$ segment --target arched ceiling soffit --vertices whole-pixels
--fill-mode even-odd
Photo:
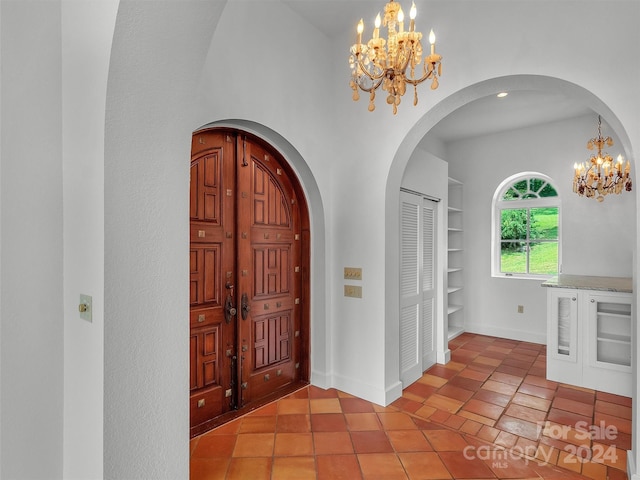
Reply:
[[[608,106],[592,93],[579,85],[556,78],[536,75],[514,75],[490,79],[466,87],[450,95],[431,108],[408,132],[395,155],[391,166],[387,191],[397,191],[402,174],[411,155],[422,139],[444,119],[458,109],[463,109],[466,105],[489,96],[493,96],[502,91],[514,92],[518,91],[535,92],[544,92],[566,100],[581,110],[585,114],[591,111],[601,115],[616,134],[627,157],[634,163],[633,151],[629,137],[624,127],[614,113]],[[399,175],[393,174],[399,171]]]

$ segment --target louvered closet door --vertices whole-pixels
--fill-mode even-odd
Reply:
[[[405,387],[421,377],[423,371],[435,362],[434,336],[435,292],[435,203],[416,195],[401,192],[401,250],[400,281],[400,377]]]
[[[427,199],[423,199],[422,210],[422,238],[423,242],[422,267],[422,310],[421,314],[422,322],[422,369],[423,371],[435,363],[435,306],[436,294],[435,269],[436,221],[436,203]]]

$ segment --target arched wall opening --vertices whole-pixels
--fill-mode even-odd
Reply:
[[[270,128],[256,122],[244,119],[230,119],[214,121],[196,129],[219,127],[230,127],[250,133],[260,138],[268,143],[281,153],[296,175],[305,194],[309,211],[311,231],[310,259],[311,267],[310,288],[311,294],[310,317],[310,333],[311,337],[310,348],[311,375],[310,382],[322,388],[328,388],[329,354],[330,337],[328,330],[329,324],[326,318],[326,309],[325,224],[325,217],[323,204],[319,189],[314,176],[305,160],[295,147],[281,135]]]
[[[184,319],[189,307],[188,254],[188,221],[190,141],[193,131],[214,118],[196,94],[214,29],[226,2],[167,2],[161,10],[149,2],[120,2],[111,49],[105,107],[104,172],[104,355],[103,461],[105,478],[129,478],[138,474],[151,478],[184,478],[188,472],[189,388],[189,360],[188,323]],[[329,378],[330,328],[326,318],[325,211],[316,180],[298,150],[277,132],[249,120],[224,120],[210,125],[233,127],[247,131],[263,139],[281,152],[298,176],[307,197],[311,223],[311,382],[321,387],[326,386]]]
[[[439,122],[456,110],[475,100],[504,91],[527,90],[557,93],[581,103],[586,107],[601,114],[607,121],[618,137],[625,156],[634,162],[633,149],[626,131],[624,127],[611,109],[593,94],[580,86],[557,78],[533,75],[513,75],[486,80],[467,87],[447,97],[432,108],[410,129],[395,154],[387,177],[385,203],[385,324],[387,355],[385,361],[385,372],[388,386],[398,379],[399,365],[399,284],[399,221],[398,216],[400,188],[405,170],[414,151],[424,136]],[[438,338],[442,342],[439,346],[443,351],[438,353],[439,358],[447,358],[446,324],[440,318]],[[636,242],[633,246],[633,256],[636,257]],[[632,176],[636,171],[632,166]]]

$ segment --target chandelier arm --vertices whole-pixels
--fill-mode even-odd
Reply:
[[[411,57],[411,55],[405,55],[406,57],[406,61],[405,59],[404,63],[398,70],[402,72],[403,75],[402,75],[407,81],[408,79],[408,78],[405,73],[410,61]]]
[[[381,72],[380,75],[372,75],[365,66],[361,58],[359,53],[356,58],[361,71],[373,81],[376,81],[380,79],[380,80],[384,78],[386,73],[386,70],[381,68]]]
[[[376,79],[371,78],[374,82],[371,88],[365,88],[361,85],[359,81],[356,81],[355,84],[363,91],[370,93],[376,90],[381,84],[385,77],[383,76]]]
[[[410,84],[414,86],[415,86],[421,83],[430,78],[434,75],[435,69],[425,73],[421,78],[417,79],[413,79],[406,77],[405,78],[406,83]]]

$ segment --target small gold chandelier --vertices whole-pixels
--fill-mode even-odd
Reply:
[[[598,202],[602,202],[605,195],[612,193],[619,194],[624,190],[632,191],[632,182],[630,176],[630,164],[628,160],[624,166],[623,156],[619,154],[615,163],[612,157],[603,150],[604,146],[614,146],[611,136],[603,137],[601,131],[601,117],[598,115],[598,136],[589,140],[586,147],[590,150],[597,149],[597,156],[593,154],[587,162],[574,164],[575,173],[573,184],[573,191],[579,195],[589,198],[596,198]]]
[[[370,93],[369,112],[374,110],[375,90],[380,86],[388,93],[387,103],[392,105],[394,116],[409,83],[414,87],[414,106],[418,103],[417,86],[428,78],[432,78],[431,89],[438,89],[438,78],[441,74],[441,56],[435,53],[435,36],[432,30],[429,36],[431,47],[430,55],[425,57],[423,70],[421,78],[416,78],[415,69],[422,59],[422,33],[415,31],[416,6],[413,2],[410,12],[409,31],[404,31],[404,14],[399,3],[390,0],[385,7],[382,25],[388,28],[388,39],[380,38],[379,31],[381,21],[379,12],[376,18],[373,36],[366,45],[361,43],[364,26],[362,18],[357,26],[357,43],[351,47],[349,61],[352,72],[350,84],[353,91],[353,100],[357,101],[359,97],[358,89]],[[409,75],[406,74],[409,67]]]

